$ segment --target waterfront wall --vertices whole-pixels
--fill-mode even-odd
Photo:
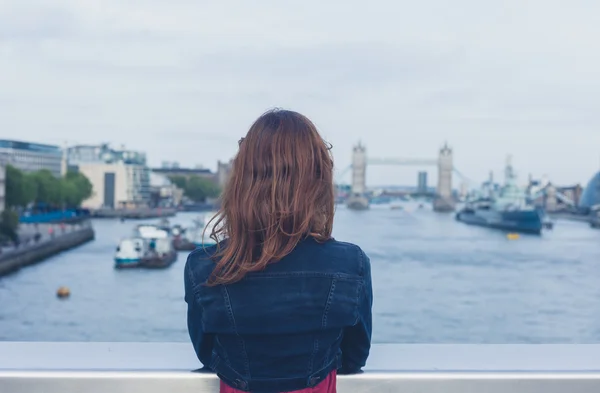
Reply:
[[[360,392],[394,393],[398,392],[445,393],[483,392],[488,393],[595,393],[600,391],[600,345],[480,345],[374,344],[363,374],[338,376],[337,391],[341,393]],[[0,342],[0,392],[15,393],[43,392],[48,393],[102,393],[106,392],[159,393],[169,392],[188,393],[213,393],[219,391],[219,380],[213,373],[195,372],[200,366],[190,343],[82,343]]]
[[[217,201],[213,203],[199,203],[187,205],[182,206],[180,209],[181,211],[190,212],[199,212],[216,211],[219,209],[220,205]]]
[[[570,213],[554,212],[547,212],[548,216],[553,219],[559,219],[572,221],[576,221],[589,223],[592,219],[592,215],[579,215]]]
[[[175,215],[177,211],[175,208],[139,208],[137,209],[98,209],[91,212],[92,216],[96,218],[114,218],[137,219],[143,219],[167,217],[171,217]]]
[[[30,243],[26,245],[22,245],[16,250],[6,253],[0,255],[0,276],[14,272],[24,267],[37,263],[54,255],[81,245],[94,239],[95,235],[93,229],[90,225],[86,225],[79,228],[63,233],[56,233],[55,235],[44,238],[37,243]]]
[[[89,212],[81,210],[67,210],[65,211],[57,211],[45,213],[40,213],[28,215],[21,215],[19,219],[21,224],[38,223],[72,222],[79,221],[83,220],[89,217]]]

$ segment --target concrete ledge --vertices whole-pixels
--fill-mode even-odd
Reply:
[[[411,345],[381,344],[373,346],[372,354],[363,374],[339,377],[338,388],[339,393],[350,392],[491,393],[600,393],[600,345]],[[218,392],[218,379],[211,373],[191,372],[200,366],[189,343],[20,343],[0,342],[0,393],[43,392],[47,393],[112,392],[158,393],[163,392],[193,393]]]

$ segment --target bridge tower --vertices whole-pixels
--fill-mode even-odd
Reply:
[[[453,154],[452,149],[448,147],[447,143],[439,150],[438,163],[438,181],[436,197],[433,206],[435,211],[443,212],[454,211],[455,207],[455,202],[452,193]]]
[[[546,188],[544,198],[544,208],[549,212],[553,212],[557,210],[557,191],[555,186],[551,184],[549,184]]]
[[[362,210],[369,208],[369,201],[365,194],[366,192],[366,173],[367,161],[366,148],[359,141],[359,144],[353,148],[352,163],[352,175],[351,194],[346,202],[349,209]]]

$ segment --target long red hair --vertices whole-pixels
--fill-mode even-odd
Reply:
[[[312,122],[306,117],[296,112],[285,110],[271,110],[259,117],[250,128],[246,136],[240,140],[238,152],[233,161],[230,176],[221,196],[221,208],[213,219],[215,223],[210,236],[219,245],[214,258],[216,265],[207,285],[230,284],[239,281],[249,272],[262,270],[270,263],[278,261],[291,252],[301,240],[311,237],[320,242],[331,239],[334,211],[335,196],[333,180],[333,160],[330,152],[331,148],[323,139]]]

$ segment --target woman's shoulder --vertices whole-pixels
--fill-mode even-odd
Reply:
[[[336,263],[345,269],[348,269],[362,276],[365,270],[366,269],[370,269],[370,261],[367,255],[359,245],[353,243],[341,241],[332,238],[330,240],[323,243],[317,243],[322,258]]]
[[[216,244],[212,246],[204,247],[200,247],[191,252],[188,256],[185,268],[185,273],[186,279],[190,279],[195,285],[200,284],[205,282],[211,274],[215,266],[213,258],[219,248]]]
[[[363,252],[360,246],[356,244],[348,242],[338,240],[331,238],[330,240],[324,243],[324,245],[332,249],[340,252],[361,253]]]

